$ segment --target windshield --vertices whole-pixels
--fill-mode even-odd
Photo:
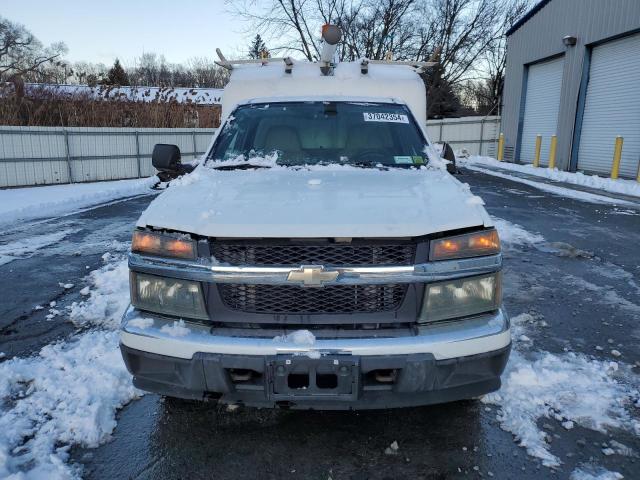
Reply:
[[[408,108],[404,105],[380,103],[320,102],[295,102],[243,105],[235,110],[225,125],[208,157],[214,160],[250,159],[277,153],[277,164],[292,165],[335,163],[370,166],[378,165],[404,167],[418,166],[426,163],[425,141]]]

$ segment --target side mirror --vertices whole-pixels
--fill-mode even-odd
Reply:
[[[167,144],[155,144],[152,154],[152,166],[161,172],[176,172],[180,169],[181,161],[181,156],[179,148],[175,145]]]
[[[448,143],[444,143],[441,153],[442,158],[451,162],[447,164],[447,171],[452,174],[457,173],[456,158],[454,153],[451,147]]]

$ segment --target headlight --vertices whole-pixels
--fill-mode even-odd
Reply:
[[[196,256],[195,242],[188,238],[179,238],[172,236],[152,232],[140,231],[134,231],[132,241],[132,252],[151,255],[187,259],[194,259]]]
[[[473,233],[433,240],[430,245],[430,261],[465,258],[490,255],[500,253],[500,241],[496,229],[492,229]]]
[[[200,283],[186,280],[167,278],[144,274],[131,271],[130,281],[131,287],[131,301],[134,306],[141,309],[163,314],[187,318],[208,319]]]
[[[435,283],[426,285],[422,309],[419,318],[419,322],[429,322],[475,315],[495,310],[499,308],[501,300],[501,275],[500,272],[493,274]]]

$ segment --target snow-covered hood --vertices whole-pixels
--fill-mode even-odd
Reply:
[[[295,169],[280,167],[251,170],[219,171],[201,165],[192,173],[172,182],[168,190],[157,197],[141,215],[137,226],[161,228],[213,237],[280,238],[357,237],[411,237],[468,227],[492,224],[481,199],[470,194],[468,185],[461,183],[448,173],[435,170],[381,170],[336,166]]]

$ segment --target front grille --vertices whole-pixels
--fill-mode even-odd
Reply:
[[[280,244],[253,244],[212,242],[212,253],[217,261],[233,265],[251,265],[255,266],[278,265],[335,265],[339,266],[386,265],[408,265],[413,264],[415,253],[415,244],[410,243],[382,244],[337,244],[333,243],[319,244],[290,244],[284,242]]]
[[[332,285],[319,288],[306,288],[297,286],[277,285],[219,284],[218,289],[223,302],[228,308],[249,313],[276,314],[331,314],[370,313],[395,310],[400,306],[407,288],[406,284],[364,285]]]

